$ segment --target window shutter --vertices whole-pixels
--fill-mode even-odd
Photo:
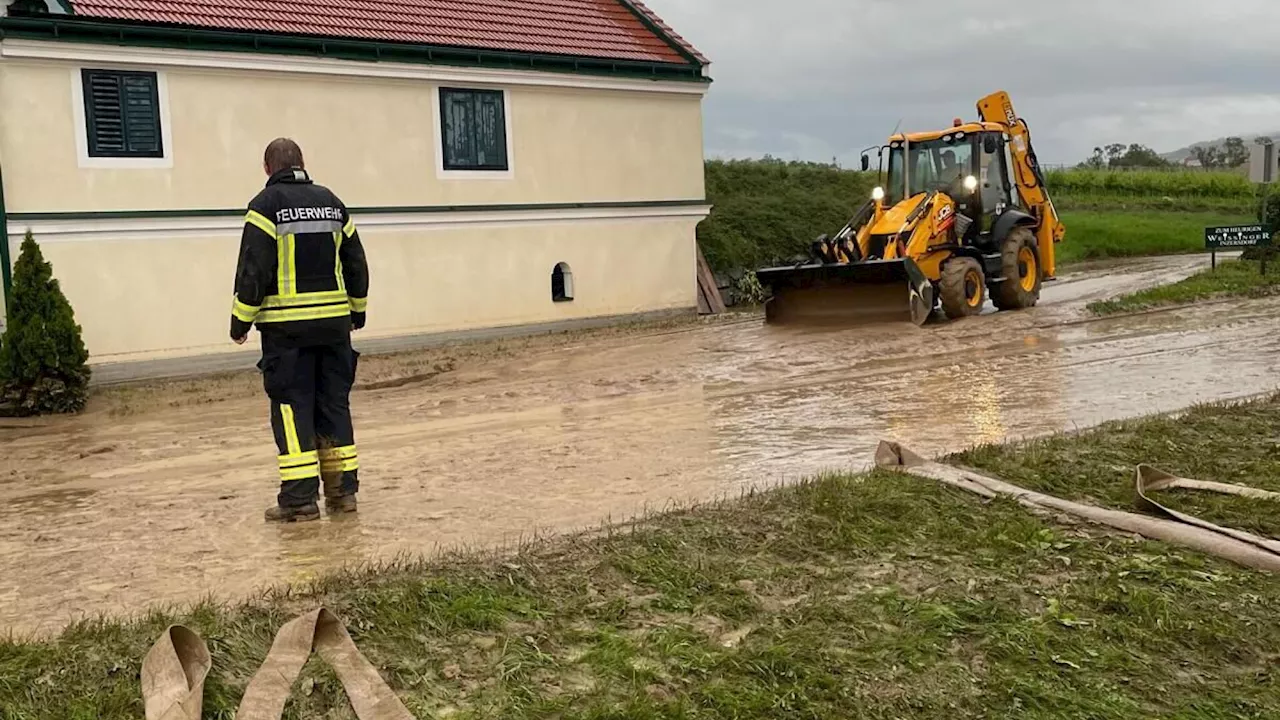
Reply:
[[[507,157],[504,97],[502,91],[442,89],[441,94],[442,133],[444,168],[448,170],[504,170],[508,168]]]
[[[121,102],[120,78],[114,75],[98,73],[88,75],[87,114],[91,155],[118,155],[126,150],[124,135],[124,109]]]
[[[454,91],[445,92],[442,111],[444,115],[445,155],[446,167],[459,168],[467,168],[476,166],[476,145],[473,132],[474,122],[472,93]]]
[[[477,164],[483,168],[506,169],[505,124],[503,113],[503,95],[499,93],[485,93],[477,96]]]
[[[84,70],[82,74],[86,116],[89,155],[93,157],[163,157],[157,78],[154,73]]]
[[[163,155],[156,79],[154,75],[126,76],[122,78],[125,113],[125,137],[128,153],[140,155]]]

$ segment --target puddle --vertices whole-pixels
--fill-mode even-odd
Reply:
[[[86,613],[138,613],[150,604],[245,596],[264,586],[303,582],[343,565],[455,547],[509,543],[543,531],[574,530],[694,500],[738,494],[750,486],[793,481],[824,470],[866,467],[880,438],[898,440],[929,454],[1270,390],[1280,362],[1280,302],[1221,305],[1098,322],[1068,324],[1098,292],[1116,293],[1191,273],[1199,258],[1148,261],[1065,278],[1046,287],[1044,304],[1030,312],[993,314],[936,327],[810,332],[777,329],[750,322],[590,342],[574,339],[553,350],[473,358],[428,382],[353,394],[363,487],[359,517],[284,527],[264,524],[260,515],[276,493],[275,458],[264,403],[251,382],[236,400],[187,407],[166,406],[125,418],[101,412],[40,427],[0,431],[0,632],[44,633]]]

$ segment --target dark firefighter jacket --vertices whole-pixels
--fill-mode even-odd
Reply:
[[[326,344],[345,341],[351,329],[364,326],[369,281],[364,251],[353,220],[342,202],[329,189],[314,183],[303,169],[289,169],[272,174],[263,190],[250,202],[243,230],[235,282],[230,335],[234,340],[244,336],[253,325],[272,340],[294,346]]]

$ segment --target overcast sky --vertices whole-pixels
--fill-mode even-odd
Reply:
[[[863,148],[881,142],[900,120],[906,130],[940,127],[958,116],[974,120],[976,100],[994,89],[1009,90],[1018,113],[1027,120],[1042,164],[1073,163],[1085,158],[1098,144],[1139,142],[1166,153],[1200,140],[1280,131],[1280,0],[888,0],[646,0],[647,4],[712,60],[713,85],[704,103],[707,157],[776,157],[839,161],[852,166]]]

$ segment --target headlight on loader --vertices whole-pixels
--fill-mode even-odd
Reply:
[[[885,196],[885,190],[881,187],[875,187],[872,192],[872,199],[877,202],[879,202],[883,200]]]
[[[976,190],[978,186],[978,181],[975,176],[969,175],[964,180],[964,186],[967,191],[972,192]]]

